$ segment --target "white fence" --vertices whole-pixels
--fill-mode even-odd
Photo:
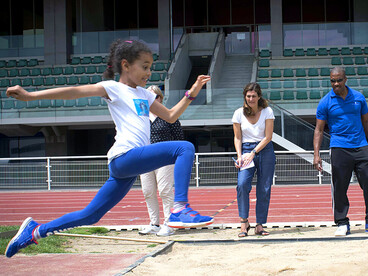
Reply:
[[[40,157],[18,158],[0,158],[0,189],[49,189],[81,189],[98,188],[102,186],[108,178],[109,174],[106,156],[69,156],[65,157]],[[318,173],[313,167],[312,163],[313,159],[313,152],[309,151],[300,152],[280,151],[276,151],[276,166],[274,178],[274,184],[315,184],[330,183],[329,151],[321,151],[321,157],[324,162],[324,170],[323,174]],[[195,160],[193,167],[190,186],[211,186],[236,185],[237,181],[237,170],[231,157],[235,156],[234,152],[222,153],[196,153]],[[140,186],[139,177],[134,185]],[[253,181],[256,182],[256,175]]]

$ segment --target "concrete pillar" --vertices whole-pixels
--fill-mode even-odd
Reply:
[[[164,60],[168,60],[170,58],[171,37],[171,20],[170,15],[171,17],[170,9],[171,9],[170,5],[172,0],[158,0],[158,30],[159,52],[159,58]]]
[[[283,33],[282,12],[282,0],[270,0],[271,18],[271,47],[272,55],[273,57],[282,56],[283,54]]]
[[[71,0],[44,0],[44,59],[45,64],[49,65],[62,64],[66,64],[69,58],[71,52],[72,44],[72,39],[71,4]]]

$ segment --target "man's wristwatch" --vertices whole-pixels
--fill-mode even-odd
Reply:
[[[254,148],[251,152],[255,154],[257,153],[255,149]]]

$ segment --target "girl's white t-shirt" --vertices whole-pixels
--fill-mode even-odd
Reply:
[[[275,119],[273,111],[269,106],[261,110],[260,116],[258,120],[255,124],[252,124],[248,121],[243,112],[243,106],[235,111],[232,119],[232,123],[237,123],[241,125],[242,135],[242,143],[249,142],[258,142],[262,140],[265,136],[265,121],[268,119]]]
[[[122,83],[113,80],[105,81],[99,82],[105,89],[110,99],[105,99],[107,103],[112,118],[115,124],[116,133],[115,142],[108,152],[107,154],[109,162],[118,156],[134,148],[144,146],[150,144],[150,129],[149,110],[151,105],[155,99],[155,94],[141,87],[132,88]]]

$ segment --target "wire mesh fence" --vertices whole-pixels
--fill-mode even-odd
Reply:
[[[109,177],[108,165],[106,156],[81,156],[77,157],[48,157],[26,158],[0,158],[0,189],[83,189],[100,188]],[[313,152],[309,151],[302,152],[276,151],[276,162],[274,180],[274,185],[293,184],[315,184],[330,183],[330,172],[331,172],[329,155],[329,151],[321,151],[321,157],[323,161],[324,172],[320,174],[313,167]],[[210,186],[237,185],[237,170],[231,157],[236,157],[234,152],[226,153],[222,152],[220,153],[197,153],[193,167],[190,184],[192,186]],[[140,186],[139,176],[133,186]],[[252,182],[256,184],[257,178],[256,173]]]

